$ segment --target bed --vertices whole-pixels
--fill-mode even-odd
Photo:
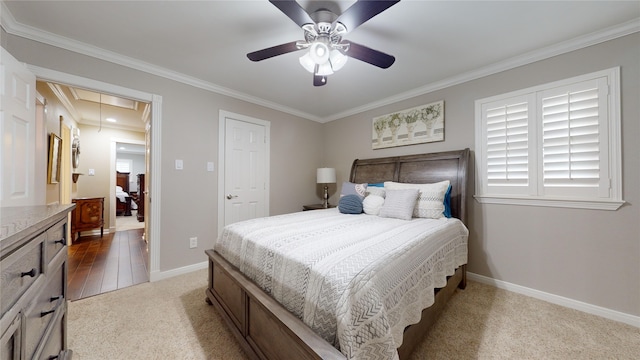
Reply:
[[[120,172],[116,172],[116,189],[115,193],[116,197],[116,216],[132,216],[131,210],[136,209],[136,205],[133,201],[129,193],[129,177],[130,173]]]
[[[273,288],[265,287],[265,279],[271,281],[268,276],[255,275],[251,266],[239,265],[232,252],[218,245],[224,238],[225,234],[242,225],[226,227],[213,249],[205,251],[209,259],[209,279],[206,293],[208,302],[215,306],[250,358],[271,359],[292,359],[407,358],[435,321],[449,297],[459,288],[466,287],[466,237],[464,237],[464,251],[457,255],[456,264],[447,263],[440,271],[448,273],[428,289],[431,293],[428,307],[423,310],[418,309],[417,318],[409,321],[410,326],[401,328],[399,334],[381,334],[385,331],[397,332],[398,323],[392,320],[399,316],[385,314],[379,315],[380,304],[403,296],[390,296],[380,299],[359,301],[353,294],[371,292],[367,288],[349,280],[346,295],[341,298],[309,305],[305,299],[292,302],[293,295],[277,301],[272,296],[278,297],[276,287],[287,287],[286,283],[274,283]],[[456,219],[432,220],[439,224],[448,222],[466,224],[466,196],[469,149],[459,151],[359,160],[353,161],[349,181],[353,183],[378,183],[386,181],[420,184],[435,183],[449,179],[451,186],[451,214]],[[270,230],[263,226],[262,221],[285,221],[289,215],[300,222],[342,221],[350,217],[359,221],[371,221],[367,216],[338,215],[336,208],[309,212],[278,216],[254,220],[256,228],[264,228],[265,242]],[[341,315],[336,317],[337,329],[331,329],[327,332],[322,321],[326,316],[316,316],[310,324],[307,312],[322,314],[326,306],[338,309]],[[357,269],[356,274],[365,278],[365,283],[380,283],[389,282],[393,271],[380,274]],[[354,313],[354,309],[372,305],[364,324],[368,329],[363,333],[349,325],[356,317],[360,323],[362,316]],[[324,277],[314,277],[318,268],[306,269],[282,275],[294,278],[306,271],[311,282],[323,284]],[[395,349],[389,349],[389,337],[402,345]],[[417,225],[424,218],[405,222]],[[386,221],[368,222],[369,227]],[[336,348],[336,343],[340,344],[343,353]],[[322,288],[309,285],[309,289]],[[297,308],[301,302],[304,310]],[[278,259],[274,266],[281,266]],[[392,326],[385,326],[387,320]],[[352,305],[351,298],[356,299]]]

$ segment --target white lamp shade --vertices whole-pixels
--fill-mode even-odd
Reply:
[[[326,184],[331,183],[335,183],[336,181],[336,175],[335,168],[318,168],[317,171],[317,183]]]
[[[330,56],[330,60],[332,69],[334,72],[339,70],[344,66],[347,61],[348,57],[340,52],[340,51],[335,49],[331,51]]]
[[[308,52],[306,52],[305,55],[301,56],[299,59],[300,64],[309,72],[314,73],[315,68],[315,64]]]
[[[328,62],[325,63],[320,65],[318,65],[318,70],[316,74],[316,75],[321,76],[326,76],[334,74],[330,63]]]
[[[329,60],[330,54],[330,50],[328,46],[322,42],[316,41],[309,48],[309,53],[314,63],[321,65],[325,63]]]

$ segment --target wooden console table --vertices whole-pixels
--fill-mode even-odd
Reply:
[[[71,233],[80,237],[80,232],[100,228],[100,236],[103,237],[104,223],[104,197],[97,197],[93,198],[80,198],[72,199],[72,202],[76,204],[76,208],[72,212],[71,229]]]

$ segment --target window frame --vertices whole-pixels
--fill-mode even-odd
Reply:
[[[502,94],[481,99],[475,100],[475,133],[476,143],[475,160],[477,171],[474,198],[480,203],[575,208],[589,209],[616,210],[625,203],[622,197],[622,170],[620,94],[620,67],[612,68]],[[601,144],[606,141],[600,148],[600,163],[606,167],[600,169],[600,173],[608,177],[598,188],[602,196],[602,184],[609,185],[608,196],[601,197],[569,196],[559,196],[555,191],[545,195],[543,183],[542,123],[541,94],[563,87],[571,86],[580,83],[601,79],[606,78],[607,87],[606,110],[604,116],[604,132],[601,136]],[[515,98],[527,98],[529,107],[528,112],[528,145],[529,163],[528,184],[517,189],[506,189],[499,186],[489,187],[487,171],[487,147],[488,143],[487,130],[483,116],[488,106],[505,102]]]

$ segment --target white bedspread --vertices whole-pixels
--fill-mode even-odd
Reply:
[[[454,219],[413,219],[409,221],[385,218],[371,215],[347,215],[339,213],[337,208],[303,212],[250,220],[226,226],[214,245],[214,249],[292,313],[301,319],[317,333],[338,348],[349,359],[398,359],[396,348],[401,345],[404,327],[419,321],[422,309],[432,306],[434,300],[433,287],[445,287],[447,275],[452,275],[457,267],[467,263],[467,245],[468,231],[461,221]]]
[[[120,188],[117,185],[116,190],[116,196],[121,202],[125,203],[127,197],[130,197],[130,194],[124,191]],[[131,201],[131,210],[136,210],[137,208],[137,204],[133,201]]]

